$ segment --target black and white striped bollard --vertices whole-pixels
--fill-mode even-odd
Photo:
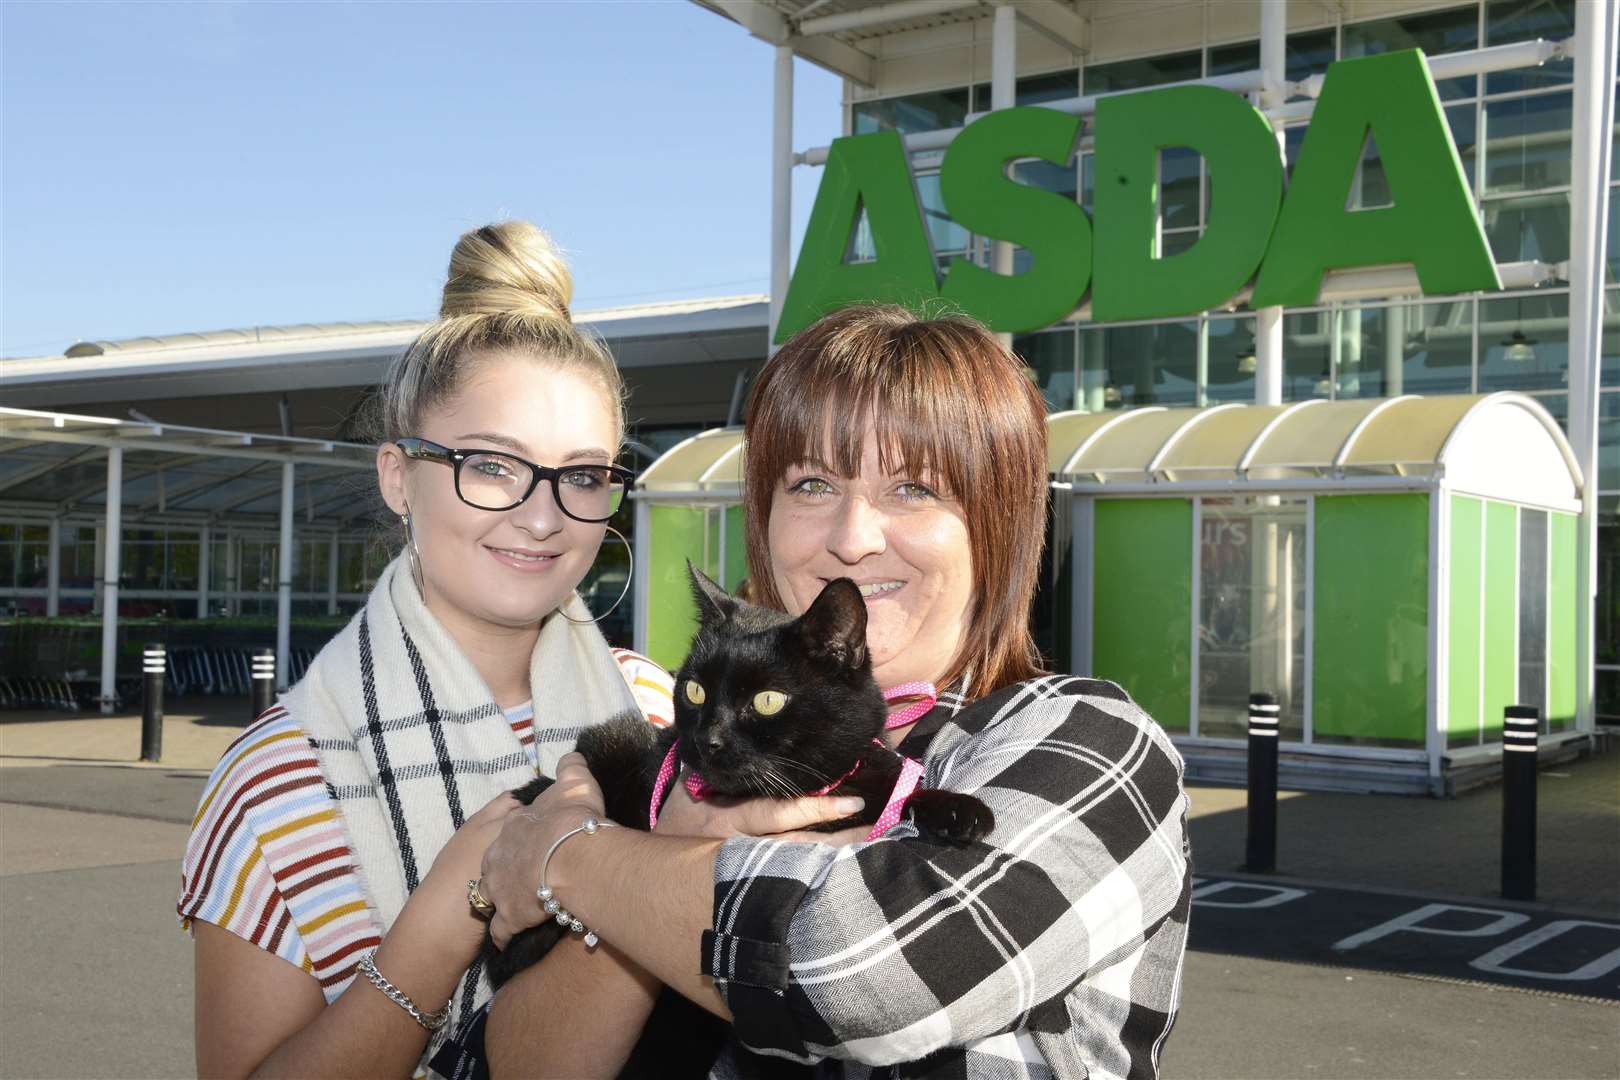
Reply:
[[[157,762],[161,759],[164,697],[164,689],[167,665],[165,644],[159,643],[149,643],[143,650],[143,710],[140,761]]]
[[[1277,828],[1278,752],[1280,709],[1275,693],[1260,692],[1250,694],[1248,740],[1246,870],[1253,872],[1274,871],[1276,862]]]
[[[1502,766],[1503,770],[1501,893],[1505,899],[1532,901],[1536,898],[1536,840],[1538,737],[1540,722],[1539,710],[1535,706],[1513,705],[1504,709]]]
[[[268,648],[257,649],[252,658],[252,667],[251,671],[253,711],[254,719],[260,716],[272,706],[276,663],[274,651]]]

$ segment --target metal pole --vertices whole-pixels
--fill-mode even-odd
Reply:
[[[120,573],[121,537],[122,447],[113,447],[108,450],[105,526],[104,578],[102,592],[102,628],[100,690],[99,704],[102,715],[114,713],[116,699],[117,630],[118,614],[118,585]]]
[[[53,516],[49,522],[48,533],[49,551],[47,573],[47,593],[46,616],[51,617],[59,616],[60,600],[61,543],[61,523],[58,517]]]
[[[1246,855],[1245,869],[1252,872],[1269,872],[1275,869],[1277,836],[1278,741],[1279,737],[1280,709],[1276,695],[1268,692],[1250,694],[1248,741],[1248,777]]]
[[[328,594],[327,615],[337,615],[339,611],[338,602],[339,567],[340,547],[338,531],[334,530],[329,541],[328,564]]]
[[[1001,110],[1014,107],[1016,103],[1016,85],[1017,63],[1016,47],[1017,29],[1017,10],[1010,4],[1003,4],[995,9],[992,27],[991,78],[991,110]],[[996,274],[1010,276],[1014,268],[1014,248],[1009,242],[998,240],[991,244],[991,268]],[[1011,348],[1012,337],[1011,333],[1002,333],[997,335],[1007,348]]]
[[[261,648],[254,651],[251,673],[253,718],[257,718],[270,708],[274,700],[273,688],[278,666],[276,654],[271,649]]]
[[[209,603],[212,538],[211,526],[205,525],[201,527],[199,538],[199,565],[197,615],[197,619],[206,619],[209,614]]]
[[[145,647],[143,659],[143,674],[144,694],[140,761],[156,762],[161,759],[165,677],[167,668],[166,657],[166,646],[162,643],[150,643]]]
[[[1261,0],[1260,26],[1261,69],[1263,82],[1259,96],[1261,109],[1275,108],[1283,103],[1286,77],[1286,35],[1287,11],[1286,0]],[[1255,336],[1256,360],[1255,401],[1259,404],[1280,404],[1282,400],[1283,368],[1283,307],[1260,308],[1256,311]],[[1283,129],[1276,124],[1279,155],[1285,157]]]
[[[775,47],[774,72],[772,146],[771,287],[768,354],[775,354],[775,338],[791,276],[791,213],[793,153],[793,49],[791,45],[780,44]]]
[[[292,462],[284,462],[282,468],[282,481],[280,515],[276,657],[276,687],[284,691],[288,685],[288,664],[290,652],[290,627],[292,582],[294,573],[293,520],[294,486],[294,466]]]
[[[1615,67],[1617,12],[1613,3],[1575,3],[1572,159],[1569,331],[1569,432],[1571,445],[1583,475],[1576,575],[1576,691],[1577,731],[1594,731],[1594,642],[1593,619],[1596,590],[1599,364],[1602,335],[1604,275],[1612,127],[1614,120],[1613,74]]]
[[[1539,710],[1532,706],[1514,705],[1504,709],[1501,877],[1501,894],[1506,899],[1534,901],[1536,893],[1536,822]]]

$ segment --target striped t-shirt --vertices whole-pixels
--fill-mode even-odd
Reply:
[[[382,931],[367,909],[336,806],[330,796],[315,753],[296,720],[278,705],[266,711],[229,746],[204,787],[182,864],[178,911],[183,927],[198,919],[221,927],[303,969],[318,980],[329,1003],[345,990],[361,957],[380,944]],[[652,724],[662,727],[672,722],[672,680],[658,665],[634,652],[616,649],[614,655],[637,703]],[[534,710],[530,702],[505,711],[509,722],[532,761],[535,757]]]

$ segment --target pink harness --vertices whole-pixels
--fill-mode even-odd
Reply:
[[[873,840],[880,837],[899,821],[905,802],[917,788],[924,773],[922,763],[910,758],[903,758],[901,773],[883,810],[866,839]],[[918,699],[889,716],[883,730],[892,730],[914,722],[933,708],[937,701],[937,691],[933,685],[925,682],[910,682],[883,691],[886,703],[914,697]],[[655,827],[660,808],[677,773],[677,740],[666,754],[656,778],[649,811],[649,828]],[[705,798],[712,791],[697,773],[689,772],[684,783],[690,795],[697,800]],[[856,766],[832,783],[807,794],[811,796],[825,795],[849,779],[859,768],[858,761]],[[881,740],[873,739],[876,745],[888,749]]]

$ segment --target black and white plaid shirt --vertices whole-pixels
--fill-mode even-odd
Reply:
[[[905,819],[880,840],[844,848],[741,837],[723,845],[716,867],[715,930],[704,934],[702,963],[731,1008],[740,1044],[771,1058],[818,1063],[818,1077],[1143,1078],[1157,1076],[1160,1051],[1176,1014],[1191,899],[1182,760],[1162,730],[1114,683],[1066,676],[1050,676],[1015,684],[970,704],[949,693],[911,732],[900,749],[927,766],[923,786],[973,794],[993,807],[996,828],[982,842],[962,847],[926,839]],[[717,1077],[759,1075],[769,1066],[734,1047],[715,1065]]]

